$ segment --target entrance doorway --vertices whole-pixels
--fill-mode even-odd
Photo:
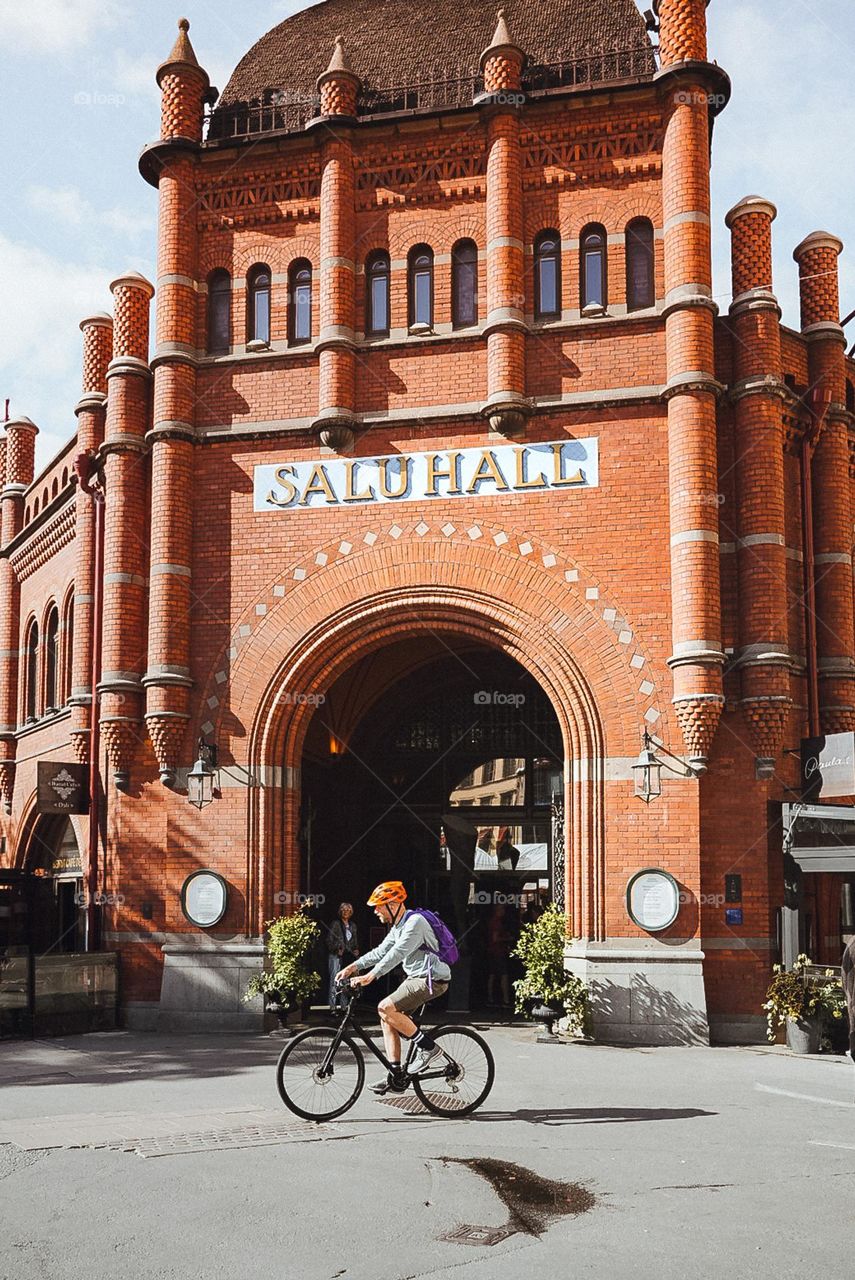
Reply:
[[[412,903],[439,911],[463,944],[450,997],[451,1007],[478,1008],[510,1002],[510,981],[520,973],[509,956],[523,923],[534,918],[553,895],[553,810],[563,802],[563,747],[559,723],[547,696],[529,673],[502,652],[474,642],[445,635],[401,641],[356,663],[335,683],[313,716],[304,747],[300,843],[304,892],[318,897],[318,917],[331,924],[341,901],[353,903],[361,950],[377,945],[385,933],[364,903],[374,885],[386,879],[404,880]]]

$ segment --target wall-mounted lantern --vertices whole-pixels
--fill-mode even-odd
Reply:
[[[642,749],[636,762],[632,767],[635,781],[634,790],[635,796],[647,804],[661,795],[661,769],[665,768],[678,776],[686,778],[698,778],[703,771],[684,762],[653,738],[646,728],[643,732]],[[659,759],[657,751],[681,767],[676,768],[666,760]]]
[[[217,762],[217,745],[208,743],[200,736],[198,743],[198,754],[197,759],[187,776],[187,797],[189,803],[200,810],[213,801]]]

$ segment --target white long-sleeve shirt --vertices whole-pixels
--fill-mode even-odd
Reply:
[[[430,976],[434,981],[449,982],[451,975],[450,968],[437,956],[421,949],[425,945],[433,952],[437,952],[438,944],[435,933],[423,916],[414,912],[409,912],[396,924],[392,926],[384,940],[376,947],[360,956],[358,963],[360,972],[371,970],[374,978],[382,977],[400,964],[408,978]]]

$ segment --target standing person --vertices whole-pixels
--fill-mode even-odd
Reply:
[[[338,910],[338,916],[329,929],[327,942],[329,954],[329,999],[330,1011],[334,1013],[341,1004],[341,994],[337,987],[337,976],[342,967],[350,965],[359,955],[356,925],[353,919],[353,908],[350,903],[342,902]]]
[[[367,903],[383,923],[391,926],[385,940],[341,972],[338,979],[343,982],[356,973],[353,985],[367,986],[400,964],[404,971],[404,981],[378,1005],[387,1057],[393,1070],[371,1087],[374,1093],[405,1092],[411,1076],[424,1070],[441,1052],[436,1044],[408,1015],[420,1006],[443,995],[450,985],[451,969],[441,958],[439,941],[432,927],[419,911],[407,911],[404,905],[408,893],[400,881],[390,881],[377,885]],[[405,1074],[401,1065],[401,1038],[413,1042],[416,1052]]]
[[[497,1007],[499,1002],[496,997],[496,983],[499,983],[502,1007],[511,1006],[508,960],[511,945],[514,940],[508,922],[506,906],[496,902],[493,906],[487,924],[487,949],[488,967],[487,990],[487,1005],[491,1008]]]
[[[855,1062],[855,938],[847,946],[844,952],[842,963],[842,980],[846,998],[849,1025],[850,1045],[850,1055]]]

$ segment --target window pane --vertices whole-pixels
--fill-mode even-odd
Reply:
[[[477,323],[477,259],[472,249],[464,249],[455,260],[454,275],[454,323],[460,326],[469,326]]]
[[[373,274],[370,284],[370,331],[375,333],[389,331],[388,278],[385,274]]]
[[[602,258],[602,252],[599,248],[586,251],[584,261],[584,294],[583,305],[596,304],[604,306]]]
[[[542,315],[556,313],[558,309],[557,300],[557,280],[556,259],[551,256],[541,256],[539,263],[539,309]]]
[[[267,343],[270,341],[270,296],[269,289],[257,286],[254,293],[254,311],[253,336],[255,340]]]
[[[649,228],[638,228],[629,231],[627,244],[628,260],[628,279],[627,283],[628,303],[630,309],[637,309],[652,306],[655,300],[654,293],[652,241]]]
[[[431,321],[431,304],[430,291],[431,273],[425,270],[417,270],[414,277],[414,323],[430,325]]]
[[[209,298],[209,350],[213,352],[226,351],[230,348],[231,330],[230,320],[231,298],[230,281],[219,279],[211,282]]]
[[[294,299],[294,332],[293,336],[295,341],[308,341],[311,337],[311,284],[297,284]]]

